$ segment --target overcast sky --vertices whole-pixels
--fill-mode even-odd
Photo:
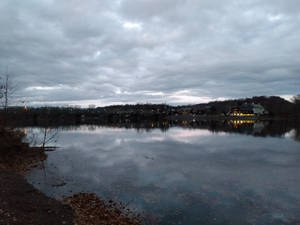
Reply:
[[[287,97],[300,93],[300,0],[294,0],[100,0],[0,0],[0,70],[3,75],[7,68],[19,88],[17,95],[32,105],[103,105],[137,103],[157,103],[180,104],[199,103],[217,99],[237,98],[261,95],[278,95]]]

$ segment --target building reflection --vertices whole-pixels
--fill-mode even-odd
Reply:
[[[234,129],[235,128],[236,129],[243,126],[249,126],[250,124],[251,128],[255,123],[255,120],[231,120],[227,122],[232,125]]]
[[[294,135],[296,140],[300,140],[300,123],[295,123],[294,121],[282,120],[264,120],[266,121],[247,119],[233,119],[229,120],[168,120],[146,121],[134,122],[126,120],[120,120],[116,122],[107,121],[95,123],[69,124],[53,124],[50,128],[55,128],[59,127],[63,130],[71,130],[82,129],[82,126],[86,126],[86,127],[90,132],[94,132],[98,127],[108,127],[116,129],[135,129],[139,132],[150,132],[154,129],[159,129],[163,132],[167,132],[170,128],[175,127],[181,127],[189,129],[205,129],[210,132],[217,133],[223,132],[230,133],[237,133],[256,136],[265,137],[269,136],[280,137],[293,130],[295,130]],[[29,124],[27,125],[21,125],[17,127],[32,127],[34,126]],[[39,127],[35,125],[34,127]]]

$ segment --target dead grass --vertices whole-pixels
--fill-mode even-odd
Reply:
[[[65,199],[64,202],[70,206],[73,210],[74,214],[74,224],[77,225],[142,225],[138,217],[132,213],[125,207],[112,201],[106,202],[100,199],[94,194],[80,193]]]

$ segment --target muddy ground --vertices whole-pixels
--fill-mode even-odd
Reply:
[[[72,210],[69,206],[65,205],[58,201],[47,197],[43,194],[35,189],[32,185],[28,184],[23,177],[12,172],[0,172],[0,225],[63,225],[69,225],[73,224],[73,214]]]

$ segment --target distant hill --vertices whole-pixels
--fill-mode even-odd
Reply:
[[[215,101],[207,103],[197,104],[192,105],[172,106],[164,104],[146,104],[124,105],[115,105],[103,107],[91,108],[76,108],[70,107],[66,108],[62,107],[42,107],[38,108],[26,107],[10,107],[7,114],[0,110],[0,119],[5,115],[7,119],[8,115],[12,120],[18,118],[30,118],[34,121],[45,120],[49,120],[48,116],[56,120],[59,119],[63,121],[71,120],[74,121],[78,121],[89,118],[92,120],[101,118],[109,120],[116,119],[114,120],[132,119],[141,121],[147,118],[156,120],[165,118],[169,116],[186,115],[190,114],[193,115],[228,115],[232,108],[242,108],[248,105],[252,105],[252,103],[259,104],[268,112],[268,116],[287,118],[300,118],[300,103],[295,104],[277,96],[272,96],[268,97],[264,96],[256,96],[251,98],[236,99],[223,101]]]
[[[226,113],[230,111],[232,107],[238,107],[246,103],[251,103],[260,104],[266,109],[269,111],[270,115],[279,116],[287,116],[291,114],[295,113],[295,104],[292,103],[280,97],[276,96],[272,96],[268,97],[264,96],[254,96],[256,97],[239,99],[220,101],[216,101],[207,103],[192,105],[188,106],[190,107],[194,110],[205,110],[210,109],[210,111],[217,114],[220,113]],[[180,106],[183,107],[185,106]]]

